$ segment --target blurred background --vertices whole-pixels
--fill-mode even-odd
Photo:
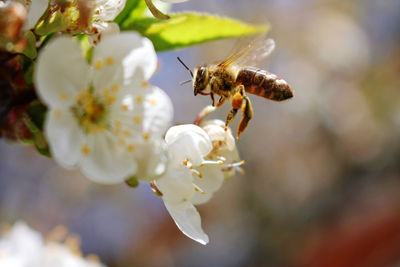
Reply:
[[[182,234],[169,216],[161,200],[152,194],[148,185],[143,184],[134,190],[123,185],[105,186],[91,183],[77,171],[67,171],[57,166],[53,160],[42,157],[32,149],[0,140],[0,221],[12,223],[20,218],[43,233],[47,233],[60,223],[82,238],[83,253],[95,253],[109,266],[396,266],[400,264],[400,1],[396,0],[251,0],[195,0],[173,6],[173,11],[192,10],[215,13],[236,18],[252,23],[269,23],[273,26],[270,35],[277,43],[276,51],[262,67],[282,77],[290,83],[296,94],[294,99],[283,103],[276,103],[250,95],[256,114],[238,144],[241,157],[246,160],[246,174],[237,176],[226,182],[210,202],[199,207],[205,232],[211,237],[208,246],[198,244]],[[235,40],[225,40],[179,51],[159,53],[160,70],[151,81],[166,91],[173,100],[175,109],[175,123],[188,123],[193,121],[199,111],[211,102],[208,97],[194,96],[190,85],[179,86],[180,82],[188,79],[188,74],[175,58],[179,55],[190,67],[223,59],[235,44]],[[210,117],[224,119],[230,107],[226,105]],[[237,121],[231,126],[236,129]]]

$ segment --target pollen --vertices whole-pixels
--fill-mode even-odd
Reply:
[[[107,57],[106,60],[106,64],[109,65],[110,65],[114,64],[115,60],[113,57]]]
[[[93,66],[94,66],[95,69],[99,70],[103,68],[104,64],[103,60],[100,59],[95,61]]]
[[[129,137],[130,136],[132,135],[131,131],[127,130],[124,130],[123,133],[124,135]]]
[[[142,121],[140,116],[135,116],[134,118],[133,116],[133,122],[136,124],[142,123],[140,122]]]
[[[143,135],[143,139],[147,141],[148,139],[149,141],[150,135],[151,134],[146,133],[144,134]]]
[[[152,99],[151,98],[150,103],[152,106],[156,106],[157,104],[157,100],[156,99]]]
[[[114,84],[113,86],[112,84],[111,90],[114,92],[118,92],[119,91],[119,87],[118,84]]]
[[[139,103],[141,103],[143,101],[143,97],[139,95],[139,96],[136,97],[136,101]]]
[[[88,156],[90,153],[90,147],[89,149],[88,145],[84,144],[86,145],[83,145],[81,148],[81,152],[84,156]]]
[[[124,111],[128,111],[129,110],[129,106],[125,104],[123,105],[122,106],[122,110]]]
[[[119,140],[118,138],[118,144],[122,146],[124,146],[126,143],[124,139],[120,138]]]
[[[217,164],[219,165],[223,165],[223,161],[218,161]]]
[[[112,104],[116,101],[116,97],[114,96],[108,96],[106,99],[107,104],[110,105]]]
[[[135,146],[131,144],[127,146],[127,150],[130,152],[133,152],[135,150]]]
[[[149,83],[147,81],[143,81],[141,85],[143,89],[144,88],[145,89],[149,87]]]

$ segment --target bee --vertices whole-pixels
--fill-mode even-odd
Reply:
[[[266,39],[264,35],[255,39],[246,46],[233,53],[227,58],[221,62],[197,66],[193,72],[178,56],[179,61],[189,72],[192,78],[193,85],[194,91],[194,95],[209,95],[212,101],[212,105],[218,107],[222,106],[227,101],[231,101],[232,107],[227,116],[225,126],[227,127],[234,118],[240,109],[242,109],[242,117],[237,130],[237,139],[244,132],[253,116],[253,111],[250,100],[246,94],[248,93],[263,97],[275,101],[281,101],[289,99],[294,96],[294,92],[286,81],[276,75],[264,70],[254,67],[254,62],[259,62],[266,58],[275,49],[275,42],[271,39]],[[218,101],[215,105],[215,96],[220,96]]]

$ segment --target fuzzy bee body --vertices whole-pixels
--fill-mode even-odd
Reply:
[[[260,38],[246,46],[245,48],[232,55],[218,64],[201,65],[195,68],[194,73],[178,58],[183,65],[189,70],[192,76],[193,80],[194,95],[200,94],[203,95],[210,95],[212,100],[212,104],[215,105],[215,95],[220,97],[216,105],[218,107],[228,100],[232,101],[232,108],[229,113],[226,120],[226,127],[233,120],[239,110],[242,109],[242,118],[238,128],[237,137],[244,132],[253,115],[253,111],[250,100],[247,96],[245,92],[275,101],[281,101],[294,97],[293,91],[286,81],[276,75],[264,70],[242,64],[246,60],[258,57],[259,60],[264,58],[271,53],[274,48],[275,44],[273,40]]]
[[[264,70],[259,69],[251,67],[245,67],[239,71],[236,79],[236,83],[244,86],[246,92],[275,101],[282,101],[293,97],[293,92],[291,88],[286,81],[275,75]]]

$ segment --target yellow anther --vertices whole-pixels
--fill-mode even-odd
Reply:
[[[200,179],[203,178],[202,172],[201,174],[199,171],[198,176]]]
[[[144,89],[146,89],[149,85],[150,84],[146,81],[143,81],[142,84],[141,84]]]
[[[109,89],[104,89],[103,91],[103,95],[107,98],[108,96],[109,98],[111,94],[110,93]]]
[[[114,64],[115,61],[113,57],[107,57],[106,59],[106,63],[107,65],[111,65]]]
[[[218,161],[217,164],[219,165],[223,165],[223,161]]]
[[[124,111],[128,111],[129,110],[129,106],[125,104],[123,105],[122,106],[122,110]]]
[[[205,164],[200,164],[199,167],[203,167],[204,165]]]
[[[141,123],[141,117],[140,116],[136,116],[134,117],[133,118],[133,122],[137,124]]]
[[[204,195],[206,193],[204,191],[200,193]]]
[[[110,96],[106,98],[106,100],[107,104],[111,105],[112,104],[116,101],[116,97],[114,96]]]
[[[118,92],[119,88],[119,85],[118,84],[114,84],[113,86],[112,84],[111,90],[114,92]]]
[[[124,130],[123,133],[125,136],[131,136],[132,132],[131,134],[131,131],[127,130]]]
[[[118,140],[118,144],[122,146],[126,144],[125,140],[121,138],[119,139]]]
[[[241,163],[241,165],[244,165],[245,164],[245,160],[242,160]]]
[[[127,146],[127,148],[129,152],[133,152],[135,150],[135,146],[131,144]]]
[[[84,145],[81,147],[81,151],[83,155],[88,156],[90,153],[90,147],[89,149],[88,145],[84,144],[86,145]]]
[[[193,168],[193,166],[191,166],[188,168],[192,170]]]
[[[151,105],[153,106],[157,105],[157,100],[155,99],[151,99],[150,102]]]
[[[61,92],[59,96],[60,100],[64,102],[65,101],[68,99],[68,95],[64,92]]]
[[[141,103],[143,101],[143,97],[139,95],[139,96],[136,97],[136,101],[139,103]]]
[[[150,135],[151,134],[146,133],[143,135],[143,139],[147,141],[148,139],[149,141]]]
[[[193,189],[198,192],[200,190],[196,187]]]
[[[116,128],[120,128],[122,125],[121,121],[120,120],[116,120],[115,122],[115,126]]]
[[[95,69],[99,70],[103,68],[104,64],[103,60],[99,59],[95,61],[93,65]]]

